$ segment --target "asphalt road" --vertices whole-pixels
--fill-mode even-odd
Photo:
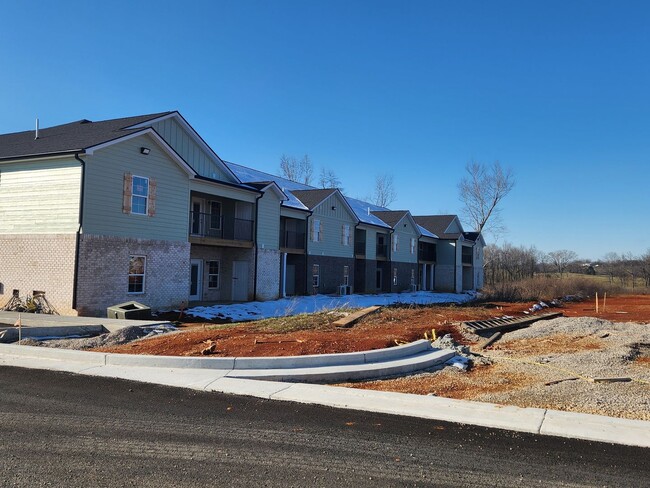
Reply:
[[[524,434],[424,420],[225,395],[47,371],[2,367],[0,371],[0,483],[4,486],[108,487],[127,486],[147,487],[232,486],[454,486],[545,486],[604,486],[621,487],[650,486],[650,450]]]

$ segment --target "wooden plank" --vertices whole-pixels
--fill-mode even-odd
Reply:
[[[484,349],[490,345],[495,342],[502,336],[502,332],[496,332],[489,338],[483,343],[479,346],[479,349],[483,350]]]
[[[342,328],[346,328],[350,327],[360,319],[366,316],[379,310],[382,307],[376,306],[371,306],[358,311],[340,319],[332,323],[337,327]]]
[[[602,383],[621,382],[631,382],[632,380],[631,378],[627,377],[611,377],[609,378],[595,378],[591,379],[592,382],[597,383]]]

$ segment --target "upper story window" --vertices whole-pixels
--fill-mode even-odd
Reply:
[[[132,198],[131,213],[143,215],[147,215],[149,196],[149,178],[134,175],[132,181]]]
[[[348,224],[343,224],[342,227],[341,241],[342,245],[347,246],[351,245],[350,244],[351,237],[350,230],[350,225]]]
[[[144,215],[151,217],[155,216],[156,200],[156,181],[151,178],[133,175],[128,172],[124,174],[123,199],[123,213],[127,214]]]
[[[311,231],[311,240],[314,242],[320,242],[322,239],[323,226],[321,221],[316,219],[312,220]]]

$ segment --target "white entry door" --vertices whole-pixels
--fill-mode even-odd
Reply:
[[[191,259],[191,275],[190,290],[189,301],[196,301],[201,300],[202,296],[203,270],[203,261],[199,259]]]
[[[232,286],[232,301],[248,301],[248,291],[249,285],[248,281],[249,273],[249,265],[248,261],[233,261]]]

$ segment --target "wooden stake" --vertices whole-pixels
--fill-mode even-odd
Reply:
[[[606,310],[606,299],[607,295],[605,291],[604,293],[603,306],[603,312],[607,311]]]
[[[598,295],[597,291],[595,295],[596,308],[596,312],[598,315],[599,311],[598,296]]]

